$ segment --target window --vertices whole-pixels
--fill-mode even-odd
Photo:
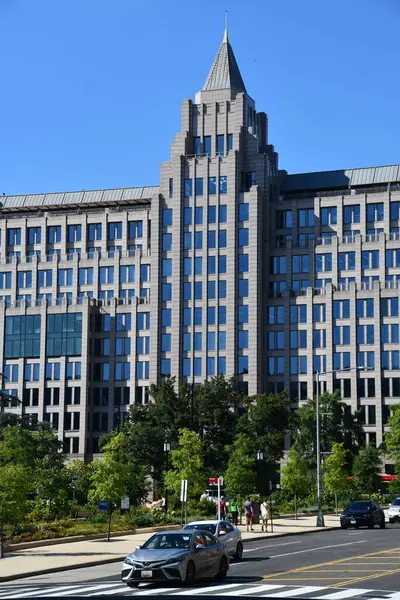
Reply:
[[[214,256],[209,256],[208,259],[208,273],[211,274],[215,274],[216,272],[216,257]]]
[[[202,371],[201,358],[194,358],[193,365],[193,375],[196,376],[200,376],[202,375]]]
[[[191,225],[192,221],[192,207],[185,207],[184,210],[184,225]]]
[[[281,228],[291,228],[292,226],[292,210],[280,210],[276,211],[276,227],[280,229]]]
[[[183,351],[190,351],[191,349],[191,334],[189,333],[184,333],[183,336]]]
[[[216,223],[216,206],[209,206],[208,209],[208,222],[209,224]]]
[[[395,249],[397,250],[386,250],[386,268],[400,267],[400,249]]]
[[[335,326],[333,329],[333,343],[336,345],[349,345],[350,343],[350,326]]]
[[[212,306],[209,306],[207,310],[207,324],[210,325],[215,325],[216,321],[216,307]]]
[[[192,283],[190,282],[184,282],[183,287],[183,294],[184,300],[188,301],[191,300],[192,296]],[[190,266],[191,268],[191,264],[190,262]]]
[[[400,353],[397,349],[392,351],[383,351],[381,354],[381,368],[387,370],[396,370],[400,368]]]
[[[148,282],[150,279],[150,265],[148,264],[142,264],[140,267],[140,278],[142,283],[144,282]]]
[[[191,359],[187,358],[183,358],[182,361],[182,375],[185,377],[189,377],[191,373]]]
[[[112,223],[108,223],[108,240],[111,240],[122,239],[122,222],[110,222]]]
[[[202,324],[202,308],[200,307],[195,307],[194,310],[194,325],[198,325],[201,326]]]
[[[114,267],[100,267],[99,272],[99,280],[100,284],[110,284],[114,283]]]
[[[396,201],[390,203],[390,219],[398,221],[400,212],[399,213],[400,206],[400,202]]]
[[[79,285],[88,285],[93,284],[93,268],[91,267],[89,268],[79,268],[78,273],[78,277]],[[51,275],[51,270],[50,273]]]
[[[207,360],[207,375],[211,377],[211,376],[215,376],[215,358],[213,357],[208,357]]]
[[[335,319],[350,318],[350,300],[334,300],[333,303],[333,316]]]
[[[249,221],[249,204],[241,203],[240,203],[238,207],[238,218],[239,222]]]
[[[358,299],[357,302],[356,306],[357,318],[373,317],[374,315],[374,299],[372,298],[370,299]]]
[[[95,339],[95,347],[94,345],[95,355],[98,356],[102,357],[105,356],[110,356],[110,350],[111,348],[110,343],[110,339],[108,338],[97,338],[99,339]]]
[[[224,223],[227,222],[227,205],[225,204],[220,204],[219,209],[219,221],[220,223]]]
[[[163,376],[169,376],[171,373],[171,360],[169,359],[161,359],[161,367],[160,374]]]
[[[321,209],[321,225],[336,225],[337,223],[337,207],[327,207]]]
[[[203,194],[203,178],[196,178],[195,181],[195,195],[198,196],[202,196]]]
[[[218,320],[220,325],[225,325],[226,323],[226,306],[218,306]]]
[[[248,331],[244,330],[239,330],[238,335],[238,348],[241,349],[247,349],[248,347]]]
[[[355,266],[356,254],[355,252],[339,252],[338,257],[338,264],[339,270],[355,270]]]
[[[238,232],[238,243],[239,247],[241,247],[248,246],[249,242],[249,232],[248,228],[240,228]]]
[[[239,305],[238,308],[238,322],[241,323],[248,323],[248,305]]]
[[[131,339],[127,337],[117,337],[115,340],[115,355],[118,356],[130,355],[131,353]],[[145,339],[143,338],[136,338],[139,339]]]
[[[268,360],[268,374],[271,375],[280,375],[284,374],[284,358],[283,356],[279,356],[277,357],[269,357]]]
[[[357,352],[357,367],[361,369],[369,369],[373,370],[375,367],[375,353],[372,351],[368,351],[366,352]]]
[[[102,224],[100,223],[96,223],[92,224],[88,224],[87,229],[87,233],[88,239],[89,241],[93,241],[102,240]]]
[[[315,268],[316,272],[327,272],[332,271],[332,255],[331,253],[327,253],[325,254],[317,254],[315,257]]]
[[[239,298],[241,298],[248,297],[249,293],[249,281],[246,279],[239,279],[238,284],[238,294]]]
[[[310,240],[312,240],[315,238],[314,234],[308,233],[304,234],[299,234],[298,237],[298,245],[301,247],[308,247],[309,245]],[[323,233],[322,236],[323,238]]]
[[[326,370],[326,355],[314,355],[313,358],[313,373],[324,373]]]
[[[298,212],[298,226],[301,227],[305,227],[314,226],[314,210],[315,209],[312,208],[308,209],[299,209]]]
[[[283,274],[287,273],[287,261],[286,256],[274,256],[276,257],[271,257],[270,262],[271,260],[271,273],[274,274]]]
[[[226,194],[227,192],[227,176],[220,176],[219,179],[219,190],[220,194]]]
[[[358,325],[357,328],[357,343],[360,344],[373,344],[374,342],[374,325]]]
[[[172,226],[172,209],[164,209],[162,212],[162,226],[165,227]]]
[[[227,230],[225,229],[220,229],[218,233],[218,243],[220,248],[225,248],[227,245]]]
[[[333,366],[334,370],[346,370],[350,369],[351,364],[350,363],[350,352],[335,352],[333,355]]]
[[[69,380],[80,380],[81,378],[81,362],[67,362],[66,367],[66,379]]]
[[[268,324],[283,324],[284,322],[284,306],[278,305],[276,306],[268,306],[267,310],[268,320]]]
[[[38,363],[27,363],[25,366],[25,380],[28,381],[39,381],[40,368],[40,364]],[[5,373],[2,374],[5,375]]]
[[[219,255],[218,260],[218,267],[219,273],[226,273],[227,269],[227,259],[226,255]]]
[[[171,251],[172,249],[172,234],[170,233],[164,233],[162,236],[162,247],[163,251]],[[186,238],[186,233],[185,235],[185,240]]]
[[[211,154],[211,136],[204,136],[204,154],[208,156],[212,155]]]
[[[216,189],[216,177],[209,177],[208,182],[208,194],[211,195],[215,195],[217,190]]]
[[[128,224],[128,237],[131,239],[139,238],[143,237],[143,222],[142,220],[138,220],[136,221],[129,221]]]
[[[195,242],[195,246],[194,244],[195,249],[202,249],[203,245],[203,232],[201,231],[196,231],[195,234],[194,238]]]
[[[202,298],[202,282],[195,282],[194,287],[194,298],[197,300],[201,300]]]
[[[207,292],[209,300],[210,299],[215,299],[216,297],[216,282],[214,281],[208,281]]]
[[[164,327],[168,327],[172,325],[172,313],[171,309],[162,309],[161,312],[161,326]]]
[[[224,331],[220,331],[218,334],[218,348],[221,352],[221,350],[226,350],[226,332]]]
[[[372,204],[367,204],[367,222],[383,221],[384,219],[384,204],[382,203],[374,203]]]
[[[273,350],[277,350],[284,349],[284,331],[271,331],[269,332],[268,333],[268,349]]]
[[[361,260],[361,265],[362,269],[374,269],[379,268],[379,250],[374,250],[372,251],[363,251],[362,253]]]
[[[208,231],[208,246],[211,250],[212,249],[216,248],[216,232],[215,230],[212,230]]]
[[[137,328],[139,331],[142,330],[149,330],[150,328],[150,312],[139,312],[137,315]]]
[[[193,154],[196,155],[200,155],[201,153],[201,138],[197,136],[195,137],[193,137]]]
[[[360,221],[360,205],[349,205],[351,206],[346,206],[344,207],[344,211],[343,218],[344,224],[359,223]]]
[[[290,330],[290,348],[294,349],[303,348],[307,348],[307,330]],[[284,348],[283,343],[283,331],[282,333],[282,339],[281,341],[282,345],[282,349]]]
[[[3,289],[11,289],[12,276],[12,272],[0,272],[0,288]]]
[[[47,314],[47,329],[46,352],[47,356],[77,356],[81,354],[82,317],[82,313],[66,313],[61,314]]]
[[[61,233],[62,229],[60,225],[56,226],[49,226],[47,229],[47,240],[49,244],[57,243],[61,242]]]
[[[314,304],[313,307],[313,321],[314,323],[321,322],[326,322],[326,304]]]
[[[67,230],[67,241],[72,243],[74,242],[81,241],[81,225],[68,225]]]
[[[8,230],[7,228],[8,240],[8,245],[12,246],[13,245],[20,245],[21,243],[21,228],[9,228]]]
[[[315,329],[313,332],[313,347],[316,348],[325,348],[326,346],[326,330],[324,329]]]
[[[227,137],[227,147],[228,151],[233,149],[233,136],[232,134],[228,134]]]
[[[307,372],[307,356],[291,356],[290,359],[290,374],[296,375],[299,374],[306,374]]]
[[[187,197],[191,197],[192,195],[192,179],[188,179],[190,178],[184,180],[184,196]]]
[[[163,283],[162,286],[162,301],[164,302],[173,300],[172,299],[172,284],[170,283]]]
[[[32,272],[30,271],[19,271],[17,275],[17,282],[18,288],[31,288],[32,286]]]
[[[202,335],[199,331],[199,333],[194,333],[193,337],[194,345],[194,350],[197,351],[201,351],[202,349]]]
[[[399,302],[398,297],[394,297],[390,298],[381,298],[381,316],[384,317],[395,316],[399,316]],[[372,317],[373,315],[367,315]]]
[[[4,365],[3,372],[5,383],[14,383],[18,382],[19,367],[17,363],[12,365]],[[9,391],[11,390],[6,390]]]
[[[216,138],[216,150],[217,154],[224,154],[224,135],[217,135]]]
[[[218,374],[226,375],[226,357],[220,356],[219,355],[218,362]]]
[[[248,374],[248,356],[239,356],[238,359],[238,374],[240,375],[244,374]]]
[[[163,259],[162,262],[162,276],[166,277],[167,276],[172,276],[172,259]]]
[[[249,255],[247,254],[239,254],[238,259],[238,269],[239,273],[241,273],[248,272],[249,268]]]
[[[307,254],[303,254],[301,255],[296,255],[292,256],[292,272],[295,273],[308,273],[309,271],[309,255]]]
[[[28,244],[32,245],[41,243],[41,227],[29,227],[27,228],[28,238]]]
[[[399,325],[396,323],[392,324],[385,324],[381,326],[381,343],[400,343],[399,332]]]

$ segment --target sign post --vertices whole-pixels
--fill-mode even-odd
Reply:
[[[186,513],[187,492],[187,488],[188,480],[184,479],[186,480],[181,480],[181,489],[180,500],[182,504],[181,513],[181,527],[183,527],[184,513],[185,515],[185,522],[186,520],[187,511]]]
[[[218,478],[218,496],[217,513],[217,517],[219,521],[221,518],[221,507],[220,503],[221,499],[221,485],[223,485],[223,477],[221,476],[219,477]]]

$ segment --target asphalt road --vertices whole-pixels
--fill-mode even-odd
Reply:
[[[353,596],[345,590],[383,591],[382,596],[377,592],[366,596],[360,593],[364,598],[390,598],[400,600],[400,525],[390,525],[384,530],[377,529],[339,530],[280,538],[266,539],[245,544],[245,553],[242,562],[232,562],[228,577],[224,584],[237,584],[244,595],[250,595],[250,588],[257,595],[265,591],[262,585],[268,585],[283,597],[289,597],[289,590],[296,588],[295,596],[318,597],[315,590],[329,588],[331,600]],[[88,585],[93,595],[110,591],[114,598],[118,597],[121,584],[120,579],[121,563],[111,564],[16,580],[0,587],[0,598],[19,597],[39,596],[41,590],[45,593],[60,590],[62,596],[72,595],[75,587],[76,593]],[[156,595],[168,594],[167,585],[148,585],[145,596],[153,589]],[[206,584],[198,582],[188,593],[195,593]],[[308,595],[298,590],[304,586],[311,589]],[[128,595],[138,592],[126,589]],[[399,592],[395,597],[388,592]],[[286,594],[286,586],[290,587]]]

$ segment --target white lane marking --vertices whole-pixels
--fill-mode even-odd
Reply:
[[[329,600],[339,600],[352,597],[363,594],[369,593],[373,590],[364,589],[360,589],[355,588],[349,589],[321,596],[317,596],[313,597],[313,600],[320,600],[324,599]]]
[[[120,583],[116,584],[112,584],[108,583],[108,584],[92,586],[88,587],[76,587],[72,590],[64,591],[60,593],[57,592],[57,596],[77,595],[79,593],[84,593],[92,591],[101,590],[107,588],[114,588],[121,585]],[[48,593],[44,594],[41,594],[41,597],[45,597],[54,596],[54,593]],[[45,591],[48,592],[48,590]]]
[[[280,544],[273,544],[262,546],[255,548],[249,549],[245,549],[244,552],[252,552],[266,548],[272,547],[277,548],[283,546],[285,546],[297,544],[301,544],[303,542],[299,541],[295,541],[297,542],[291,542]]]
[[[15,586],[7,586],[7,588],[3,587],[0,588],[0,593],[15,593]],[[23,588],[21,585],[21,588],[25,591],[23,592],[28,592],[33,591],[38,589],[37,587],[33,587]]]
[[[268,594],[270,596],[276,598],[281,598],[297,596],[304,594],[315,592],[328,588],[324,587],[310,586],[305,586],[295,589],[291,589],[280,592]]]
[[[181,588],[161,588],[153,587],[150,589],[141,591],[141,588],[139,588],[139,591],[135,593],[135,597],[137,595],[157,595],[162,594],[168,592],[174,592],[180,589]],[[190,590],[190,594],[195,593],[196,593],[196,590]],[[188,593],[187,591],[184,593]]]
[[[105,590],[100,594],[96,592],[92,594],[88,594],[88,597],[94,596],[109,595],[117,594],[124,595],[124,592],[134,592],[134,588],[130,588],[126,585],[117,588],[113,590]],[[154,590],[153,591],[155,594]]]
[[[272,585],[266,584],[264,585],[254,586],[244,589],[239,592],[236,590],[230,592],[226,592],[222,595],[226,596],[237,595],[243,596],[241,595],[249,595],[254,593],[263,592],[268,592],[271,590],[281,588],[286,586],[280,585]]]
[[[27,593],[22,587],[18,593],[14,592],[12,595],[4,596],[3,599],[4,600],[8,598],[12,599],[13,598],[17,598],[27,596],[32,597],[36,595],[40,595],[44,592],[50,592],[48,591],[57,592],[64,590],[72,590],[76,587],[76,583],[75,585],[71,585],[59,587],[50,588],[44,587],[31,589],[34,590]]]
[[[186,590],[180,591],[175,593],[171,595],[186,595],[201,594],[206,594],[210,592],[217,591],[225,589],[231,589],[239,587],[245,584],[242,583],[240,584],[228,584],[212,586],[190,589],[190,591]],[[157,592],[158,594],[158,589]]]
[[[323,550],[338,547],[348,546],[356,544],[366,543],[367,540],[361,540],[359,541],[351,542],[340,544],[331,545],[307,549],[278,555],[272,555],[269,557],[270,559],[275,558],[293,555],[301,553],[312,552],[314,552],[318,550]]]

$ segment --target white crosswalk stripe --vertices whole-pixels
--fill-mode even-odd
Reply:
[[[0,585],[0,600],[26,598],[34,600],[38,597],[72,597],[77,595],[90,597],[111,595],[127,597],[156,595],[160,596],[201,595],[224,596],[241,596],[245,598],[253,595],[260,598],[270,597],[275,598],[282,598],[299,597],[299,600],[345,600],[356,599],[365,594],[369,594],[369,600],[400,600],[400,592],[384,592],[375,590],[355,588],[338,589],[329,587],[309,586],[296,586],[239,582],[216,584],[194,586],[189,589],[180,587],[163,587],[150,583],[143,583],[137,588],[129,588],[125,583],[113,581],[103,582],[89,582],[85,584],[81,583],[55,586],[50,584],[37,586],[16,584]],[[371,596],[375,593],[378,595],[376,599]]]

